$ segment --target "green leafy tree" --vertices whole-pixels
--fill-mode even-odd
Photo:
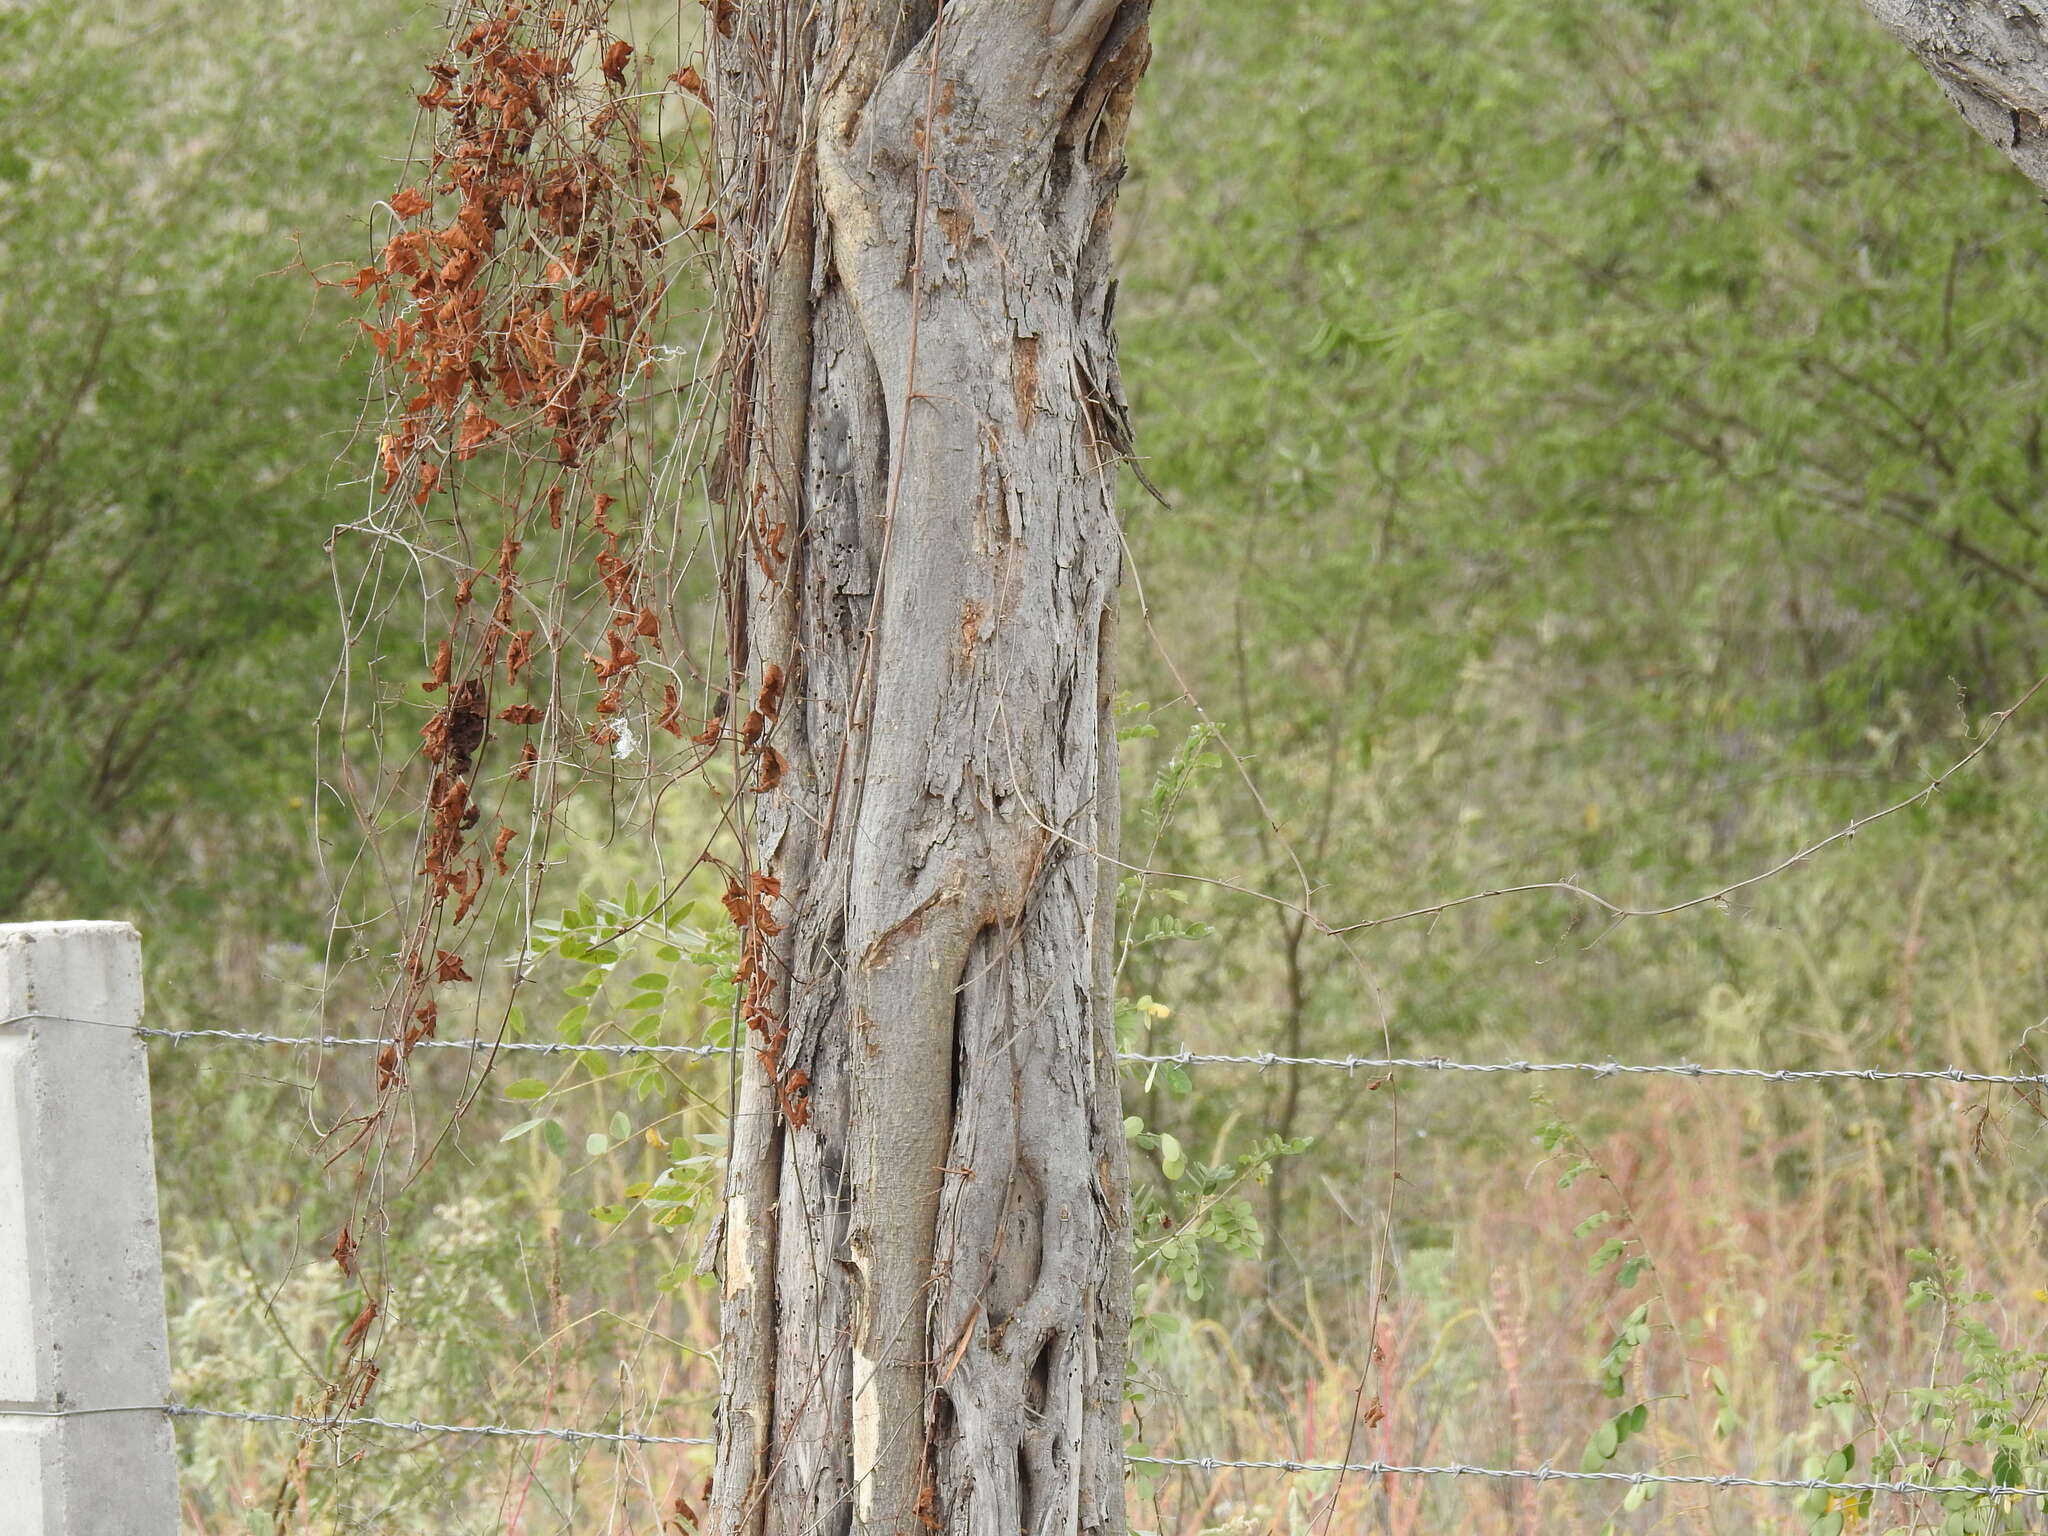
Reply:
[[[175,914],[214,908],[229,891],[249,895],[307,865],[313,717],[338,646],[324,539],[354,504],[343,459],[360,389],[349,310],[315,288],[297,253],[331,260],[358,240],[349,227],[387,175],[364,146],[399,141],[404,49],[388,46],[396,5],[291,3],[252,10],[211,0],[175,0],[85,9],[41,0],[0,13],[0,246],[9,274],[0,296],[0,397],[9,401],[0,474],[0,891],[0,918],[51,912]]]

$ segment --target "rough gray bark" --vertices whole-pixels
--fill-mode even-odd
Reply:
[[[710,52],[732,401],[720,492],[734,512],[745,592],[732,611],[744,668],[736,725],[756,764],[750,882],[729,897],[745,924],[749,1059],[736,1105],[724,1238],[722,1396],[711,1522],[718,1536],[970,1531],[992,1536],[1122,1532],[1121,1406],[1129,1306],[1128,1191],[1109,992],[1115,872],[1089,852],[1116,843],[1110,661],[1120,550],[1111,475],[1126,438],[1114,356],[1110,227],[1131,95],[1148,57],[1143,0],[726,0],[712,8]]]
[[[2001,149],[2036,186],[2048,192],[2048,10],[2034,0],[1865,0],[1866,8],[1922,62],[1971,126]]]

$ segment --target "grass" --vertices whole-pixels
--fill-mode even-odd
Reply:
[[[1868,1458],[1914,1411],[1906,1393],[1959,1380],[1951,1322],[1908,1303],[1929,1266],[1912,1251],[1939,1248],[1991,1295],[1972,1309],[2009,1349],[2043,1347],[2039,1115],[2011,1092],[1944,1084],[1545,1079],[1540,1103],[1523,1077],[1409,1074],[1390,1084],[1329,1072],[1304,1083],[1302,1120],[1320,1140],[1295,1162],[1277,1241],[1257,1260],[1210,1252],[1199,1302],[1165,1279],[1147,1283],[1139,1311],[1183,1320],[1148,1348],[1131,1433],[1154,1455],[1575,1467],[1600,1422],[1642,1400],[1648,1425],[1611,1463],[1616,1470],[1807,1477],[1852,1439]],[[721,1091],[720,1064],[693,1064],[643,1099],[611,1061],[570,1071],[550,1107],[567,1127],[567,1157],[536,1134],[496,1141],[536,1106],[502,1096],[519,1069],[501,1073],[447,1148],[389,1203],[395,1300],[374,1411],[401,1419],[706,1433],[714,1395],[714,1294],[689,1274],[705,1229],[592,1219],[671,1159],[646,1137],[715,1136]],[[2017,877],[2001,826],[1988,821],[1911,840],[1916,869],[1874,836],[1837,862],[1788,873],[1741,921],[1714,912],[1669,922],[1717,925],[1740,973],[1784,978],[1771,987],[1706,986],[1683,1035],[1665,1029],[1630,1053],[1771,1064],[2008,1064],[2046,955],[2021,906],[1990,918]],[[157,1097],[178,1393],[208,1406],[320,1410],[310,1370],[359,1303],[326,1255],[344,1194],[319,1181],[311,1132],[362,1089],[367,1062],[194,1044],[159,1056]],[[277,1428],[183,1421],[189,1527],[197,1531],[648,1531],[701,1502],[705,1455],[689,1448],[596,1448],[371,1432],[305,1444]],[[1602,1528],[1804,1532],[1814,1521],[1789,1494],[1671,1491],[1623,1513],[1624,1490],[1451,1480],[1151,1470],[1133,1478],[1133,1523],[1152,1530],[1598,1531]],[[1149,1115],[1221,1162],[1270,1085],[1249,1069],[1206,1068]],[[661,1017],[664,1038],[693,1038],[716,1027],[715,976],[684,966]],[[1249,1013],[1194,1007],[1168,1020],[1197,1050],[1245,1044]],[[1649,1335],[1605,1398],[1595,1364],[1630,1311],[1647,1302]],[[414,1100],[423,1116],[460,1096],[466,1064],[435,1056]],[[1648,1260],[1632,1287],[1590,1261],[1613,1235]],[[1606,939],[1671,959],[1695,953],[1647,925]],[[634,1133],[595,1157],[577,1149],[620,1113]],[[1990,1450],[1946,1438],[1954,1462],[1988,1473]],[[1462,1047],[1483,1056],[1529,1054],[1504,1033]],[[584,973],[562,964],[546,978],[558,992]],[[1640,974],[1643,954],[1594,960]],[[1854,1402],[1815,1406],[1853,1380]],[[1915,1508],[1886,1504],[1874,1530]]]

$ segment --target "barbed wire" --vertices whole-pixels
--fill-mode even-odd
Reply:
[[[498,1052],[528,1052],[548,1055],[594,1053],[618,1056],[644,1055],[706,1057],[730,1054],[733,1047],[711,1044],[685,1045],[603,1042],[576,1044],[563,1042],[420,1039],[410,1049],[454,1049],[486,1054]],[[134,1032],[144,1036],[178,1041],[186,1039],[216,1039],[243,1043],[330,1048],[386,1047],[396,1043],[380,1037],[320,1036],[289,1036],[217,1029],[177,1030],[135,1026]]]
[[[1128,1462],[1210,1471],[1235,1469],[1372,1475],[1463,1476],[1538,1482],[1600,1482],[1632,1485],[1676,1485],[1715,1488],[1752,1488],[1778,1491],[1949,1495],[1965,1494],[1983,1497],[2048,1498],[2048,1487],[1994,1484],[1942,1484],[1901,1481],[1764,1478],[1735,1474],[1686,1474],[1641,1472],[1560,1470],[1545,1464],[1535,1468],[1494,1468],[1456,1463],[1412,1465],[1386,1462],[1329,1463],[1282,1460],[1238,1460],[1208,1457],[1126,1456]]]
[[[1768,1491],[1906,1495],[1967,1495],[1982,1498],[2048,1498],[2048,1487],[1984,1483],[1928,1483],[1909,1480],[1841,1480],[1822,1478],[1770,1478],[1745,1475],[1565,1470],[1544,1464],[1534,1468],[1499,1468],[1459,1463],[1423,1464],[1161,1456],[1137,1453],[1125,1457],[1126,1463],[1202,1471],[1269,1471],[1293,1475],[1318,1473],[1372,1476],[1476,1477],[1499,1480],[1759,1489]],[[109,1413],[158,1412],[171,1416],[266,1424],[292,1424],[322,1432],[361,1428],[387,1429],[417,1436],[452,1435],[609,1444],[711,1446],[712,1438],[576,1429],[551,1426],[461,1425],[356,1415],[328,1416],[221,1409],[174,1402],[158,1405],[44,1410],[0,1409],[0,1417],[55,1418]]]
[[[1119,1052],[1120,1060],[1149,1065],[1293,1066],[1351,1071],[1400,1069],[1491,1074],[1575,1073],[1601,1078],[1638,1074],[1777,1082],[1909,1080],[2048,1088],[2048,1074],[2005,1074],[1946,1069],[1833,1068],[1779,1069],[1664,1063],[1541,1061],[1467,1062],[1444,1057],[1290,1056],[1277,1053],[1203,1053],[1184,1049],[1177,1052]],[[1499,1480],[1622,1483],[1789,1491],[2048,1499],[2048,1486],[1765,1478],[1736,1474],[1692,1474],[1487,1467],[1458,1463],[1327,1462],[1135,1455],[1125,1458],[1132,1464],[1206,1471],[1234,1470],[1381,1476],[1479,1477]],[[326,1432],[365,1428],[419,1435],[454,1435],[611,1444],[710,1446],[712,1439],[538,1426],[456,1425],[358,1415],[322,1416],[219,1409],[172,1403],[121,1408],[37,1410],[0,1409],[0,1417],[64,1417],[76,1414],[155,1411],[183,1417],[294,1425]],[[174,1030],[29,1012],[0,1019],[0,1027],[27,1022],[71,1023],[123,1030],[145,1038],[210,1040],[249,1045],[328,1048],[385,1047],[392,1042],[375,1037],[285,1035],[221,1029]],[[732,1052],[729,1046],[471,1040],[419,1040],[414,1048],[632,1055],[712,1056]]]
[[[163,1039],[175,1043],[186,1040],[215,1040],[250,1045],[327,1048],[384,1048],[397,1042],[375,1036],[292,1035],[222,1029],[174,1029],[71,1018],[67,1016],[30,1012],[0,1018],[0,1028],[27,1022],[67,1023],[121,1030],[146,1038]],[[409,1049],[453,1049],[475,1053],[526,1052],[553,1055],[593,1052],[608,1055],[671,1055],[706,1057],[729,1054],[733,1047],[711,1044],[681,1045],[628,1042],[599,1042],[585,1043],[517,1041],[474,1038],[446,1040],[423,1037]]]
[[[2048,1074],[2011,1074],[1968,1071],[1954,1066],[1937,1069],[1829,1068],[1801,1069],[1703,1065],[1689,1062],[1647,1063],[1524,1060],[1472,1062],[1440,1057],[1295,1057],[1275,1053],[1221,1054],[1184,1051],[1176,1053],[1119,1053],[1121,1060],[1140,1063],[1191,1065],[1201,1064],[1310,1067],[1350,1070],[1397,1069],[1497,1074],[1576,1073],[1602,1078],[1624,1075],[1664,1075],[1691,1078],[1738,1078],[1781,1083],[1834,1080],[1915,1080],[2039,1087],[2048,1086]]]
[[[1640,1063],[1614,1061],[1467,1061],[1445,1057],[1339,1056],[1293,1056],[1274,1052],[1212,1053],[1184,1049],[1176,1052],[1118,1052],[1118,1060],[1138,1065],[1297,1067],[1353,1072],[1406,1070],[1521,1075],[1567,1073],[1602,1078],[1651,1075],[1697,1079],[1724,1078],[1779,1083],[1838,1081],[1919,1081],[2048,1089],[2048,1073],[1994,1073],[1956,1068],[1778,1068],[1706,1065],[1692,1062]],[[215,1029],[175,1030],[30,1013],[0,1019],[0,1027],[35,1020],[122,1029],[144,1037],[180,1041],[190,1039],[291,1047],[342,1048],[382,1048],[393,1043],[379,1037],[307,1036]],[[529,1052],[547,1055],[594,1053],[624,1057],[639,1055],[705,1057],[731,1054],[737,1046],[602,1042],[586,1043],[423,1039],[413,1049],[455,1049],[476,1052]]]
[[[708,1437],[676,1437],[625,1431],[601,1431],[550,1426],[458,1425],[415,1420],[407,1421],[362,1415],[329,1416],[210,1408],[173,1401],[159,1404],[33,1409],[14,1407],[0,1408],[0,1418],[53,1419],[127,1413],[158,1413],[174,1418],[201,1418],[263,1424],[291,1424],[324,1431],[364,1428],[390,1429],[417,1436],[448,1434],[488,1437],[624,1444],[707,1446],[716,1443]]]
[[[711,1438],[655,1435],[626,1431],[603,1431],[544,1426],[458,1425],[354,1415],[334,1417],[209,1408],[174,1402],[162,1406],[161,1411],[173,1417],[205,1418],[256,1423],[293,1424],[325,1431],[361,1428],[394,1430],[418,1436],[446,1434],[513,1439],[645,1445],[709,1446],[715,1443]]]

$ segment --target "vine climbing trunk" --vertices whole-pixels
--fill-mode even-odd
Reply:
[[[748,1055],[735,1107],[724,1231],[722,1391],[711,1522],[718,1535],[1122,1532],[1120,1416],[1130,1301],[1128,1195],[1109,984],[1116,822],[1111,666],[1120,552],[1112,473],[1129,440],[1114,351],[1111,222],[1132,95],[1148,56],[1144,0],[720,0],[707,27],[730,405],[715,489],[732,513],[733,730],[747,755],[753,867],[727,896],[742,929]]]

